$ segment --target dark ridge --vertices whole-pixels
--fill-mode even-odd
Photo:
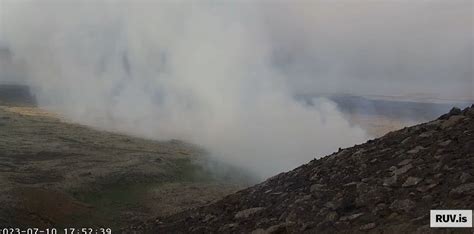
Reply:
[[[340,110],[345,113],[352,114],[375,115],[385,116],[391,118],[405,120],[413,120],[426,121],[435,118],[440,115],[449,111],[452,106],[468,107],[471,104],[468,102],[454,101],[447,103],[438,103],[415,101],[384,100],[380,99],[373,99],[359,96],[349,95],[331,95],[327,96],[307,95],[300,95],[296,97],[308,105],[313,105],[313,98],[321,97],[325,97],[336,103]]]
[[[0,85],[0,105],[6,105],[29,106],[36,106],[37,104],[36,99],[32,94],[29,87],[24,85]]]
[[[210,205],[190,210],[168,217],[160,217],[138,224],[123,231],[130,233],[357,233],[362,232],[385,233],[429,233],[434,231],[429,228],[430,209],[472,209],[474,204],[474,106],[463,110],[456,108],[434,121],[388,133],[384,136],[312,161],[291,171],[277,175],[262,183],[238,192]],[[473,229],[457,229],[456,232],[470,233]]]

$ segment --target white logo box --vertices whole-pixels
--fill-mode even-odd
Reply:
[[[430,227],[437,228],[471,228],[473,221],[472,217],[473,217],[473,210],[430,210]]]

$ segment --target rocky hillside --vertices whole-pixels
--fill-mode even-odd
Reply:
[[[245,233],[292,233],[309,232],[313,233],[358,232],[385,232],[392,233],[429,231],[429,209],[474,209],[474,105],[464,110],[454,108],[447,114],[434,121],[389,133],[382,137],[338,152],[328,156],[312,161],[289,172],[279,174],[262,183],[228,196],[212,205],[194,209],[171,216],[152,220],[133,227],[129,232],[168,233],[226,233],[230,232]]]

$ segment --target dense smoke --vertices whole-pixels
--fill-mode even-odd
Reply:
[[[474,100],[474,1],[470,0],[346,0],[326,1],[298,1],[294,3],[270,4],[264,10],[268,22],[266,27],[270,32],[278,50],[275,56],[281,70],[288,75],[296,78],[289,84],[300,93],[315,93],[319,92],[344,93],[363,95],[384,95],[404,97],[427,97],[435,99]]]
[[[424,4],[411,4],[407,1],[386,1],[391,4],[381,4],[373,1],[357,4],[352,1],[332,3],[325,1],[264,2],[184,1],[104,1],[55,0],[30,1],[0,0],[1,31],[0,39],[11,51],[13,60],[22,67],[41,104],[60,112],[73,121],[98,127],[156,139],[180,139],[201,145],[210,151],[214,157],[246,168],[263,178],[343,147],[362,142],[367,137],[361,129],[348,123],[333,103],[325,99],[314,100],[315,105],[309,108],[293,99],[295,91],[310,92],[349,92],[362,93],[377,88],[394,93],[408,87],[438,80],[444,84],[452,84],[446,95],[456,93],[472,99],[472,30],[472,19],[465,8],[473,5],[468,1],[452,1],[451,5],[438,1],[423,1]],[[449,37],[437,32],[440,28],[453,34]],[[423,91],[436,93],[441,85]],[[440,22],[431,22],[441,16]],[[447,4],[448,10],[439,8]],[[427,42],[419,39],[434,39]],[[412,23],[416,26],[404,28]]]

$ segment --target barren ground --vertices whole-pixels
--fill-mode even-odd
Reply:
[[[84,126],[64,122],[55,115],[36,108],[0,106],[0,226],[56,227],[77,225],[84,226],[102,226],[118,228],[146,217],[168,215],[188,208],[206,204],[243,187],[228,181],[224,183],[194,162],[203,159],[203,152],[196,147],[179,141],[158,142],[107,132],[94,130]]]

